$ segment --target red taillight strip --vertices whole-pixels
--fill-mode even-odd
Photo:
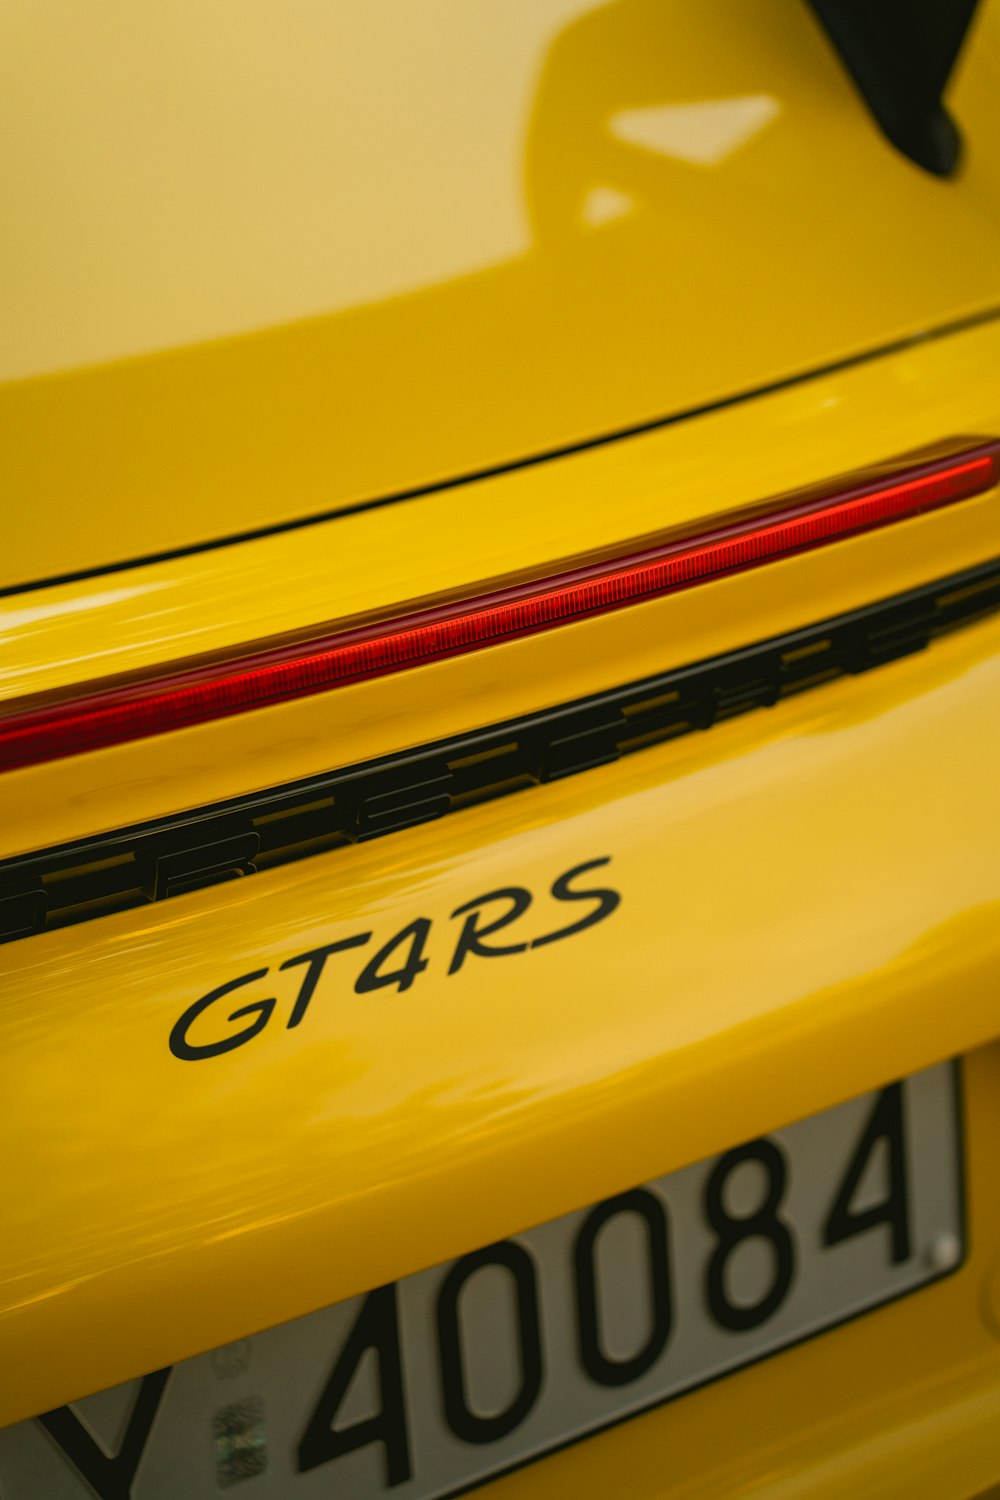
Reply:
[[[128,741],[324,691],[339,686],[449,657],[682,589],[980,494],[1000,479],[1000,442],[989,445],[802,503],[648,551],[486,596],[480,596],[291,647],[278,648],[117,687],[112,684],[68,700],[15,711],[0,719],[0,769],[9,769]]]

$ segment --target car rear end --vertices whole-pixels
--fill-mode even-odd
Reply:
[[[623,2],[460,17],[442,3],[387,31],[365,6],[294,19],[146,13],[136,33],[83,35],[76,20],[22,18],[25,129],[5,433],[10,544],[3,566],[0,876],[4,1166],[0,1484],[5,1499],[214,1494],[442,1497],[490,1482],[498,1495],[981,1495],[1000,1480],[1000,1207],[997,1203],[1000,935],[1000,361],[996,7],[984,7],[951,94],[967,143],[959,175],[938,182],[881,139],[811,15],[762,5],[699,16]],[[87,113],[83,63],[93,50],[110,83]],[[49,201],[76,227],[56,257]]]

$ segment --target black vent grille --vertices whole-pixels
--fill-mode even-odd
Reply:
[[[0,942],[21,938],[234,879],[345,845],[383,836],[475,804],[611,762],[625,755],[811,689],[839,676],[863,672],[920,650],[944,633],[1000,609],[1000,560],[790,634],[615,690],[436,744],[133,828],[0,863]]]

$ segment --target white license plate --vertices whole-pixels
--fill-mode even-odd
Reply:
[[[0,1432],[0,1492],[5,1500],[208,1500],[222,1489],[246,1487],[247,1500],[393,1497],[426,1500],[459,1492],[915,1289],[958,1267],[964,1254],[957,1067],[947,1064],[465,1257]]]

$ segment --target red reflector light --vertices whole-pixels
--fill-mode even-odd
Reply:
[[[197,724],[447,658],[702,583],[977,495],[993,487],[1000,477],[1000,443],[991,443],[975,450],[853,485],[837,494],[800,502],[628,557],[605,562],[496,593],[467,599],[290,647],[264,649],[236,660],[222,661],[116,687],[112,683],[60,702],[12,711],[0,719],[0,770],[36,763]]]

